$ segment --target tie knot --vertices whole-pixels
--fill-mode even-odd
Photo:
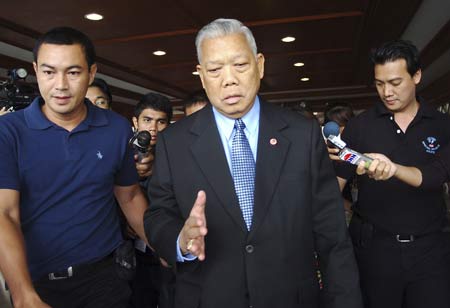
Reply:
[[[235,125],[234,126],[236,130],[238,130],[243,131],[245,128],[246,127],[244,121],[243,123],[242,119],[238,119],[235,121]]]

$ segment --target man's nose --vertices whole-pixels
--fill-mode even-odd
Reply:
[[[392,86],[389,85],[389,84],[385,84],[387,85],[384,85],[383,91],[383,95],[386,97],[391,96],[392,94]]]
[[[223,69],[222,73],[223,75],[223,86],[227,86],[234,85],[238,84],[238,80],[236,76],[236,72],[234,70],[232,66],[224,66]]]
[[[66,90],[68,87],[67,77],[66,74],[62,73],[61,74],[57,74],[56,78],[56,82],[55,87],[57,90]]]

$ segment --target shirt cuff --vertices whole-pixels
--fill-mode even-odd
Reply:
[[[181,236],[178,236],[176,244],[177,258],[177,262],[179,262],[192,261],[197,259],[197,256],[195,256],[189,253],[185,255],[182,254],[179,243],[179,237]]]

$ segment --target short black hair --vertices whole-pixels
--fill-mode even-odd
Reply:
[[[184,108],[191,106],[199,102],[204,102],[207,104],[211,103],[210,102],[204,90],[200,90],[195,92],[194,92],[183,102]]]
[[[421,65],[419,57],[419,52],[416,46],[409,41],[403,40],[393,40],[383,44],[378,48],[372,50],[370,57],[373,64],[375,65],[380,64],[384,64],[387,62],[391,62],[395,61],[399,59],[403,59],[406,61],[408,73],[412,76],[420,69],[421,69]]]
[[[96,55],[94,46],[92,42],[87,35],[73,28],[67,27],[57,27],[50,30],[41,36],[37,41],[33,50],[34,61],[37,63],[38,53],[40,48],[42,44],[69,45],[73,45],[77,44],[81,45],[85,55],[89,70],[96,61]]]
[[[336,122],[339,126],[345,126],[350,119],[355,116],[352,108],[346,103],[342,103],[338,102],[340,103],[329,104],[326,109],[324,113],[324,124],[325,124],[332,121]]]
[[[287,104],[284,106],[295,112],[302,115],[307,118],[312,119],[317,119],[312,109],[309,105],[304,102],[300,102],[292,104]]]
[[[99,78],[94,78],[93,82],[88,86],[91,87],[96,87],[100,89],[106,96],[106,97],[108,100],[108,105],[111,110],[112,100],[112,95],[109,87],[107,83],[103,79]]]
[[[135,107],[134,112],[134,116],[138,119],[143,110],[148,109],[152,109],[158,111],[164,112],[166,114],[169,124],[173,115],[172,106],[170,100],[165,96],[156,93],[150,92],[143,96]]]

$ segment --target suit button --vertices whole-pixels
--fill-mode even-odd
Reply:
[[[247,245],[245,248],[246,252],[249,253],[253,253],[254,249],[254,246],[252,245]]]

